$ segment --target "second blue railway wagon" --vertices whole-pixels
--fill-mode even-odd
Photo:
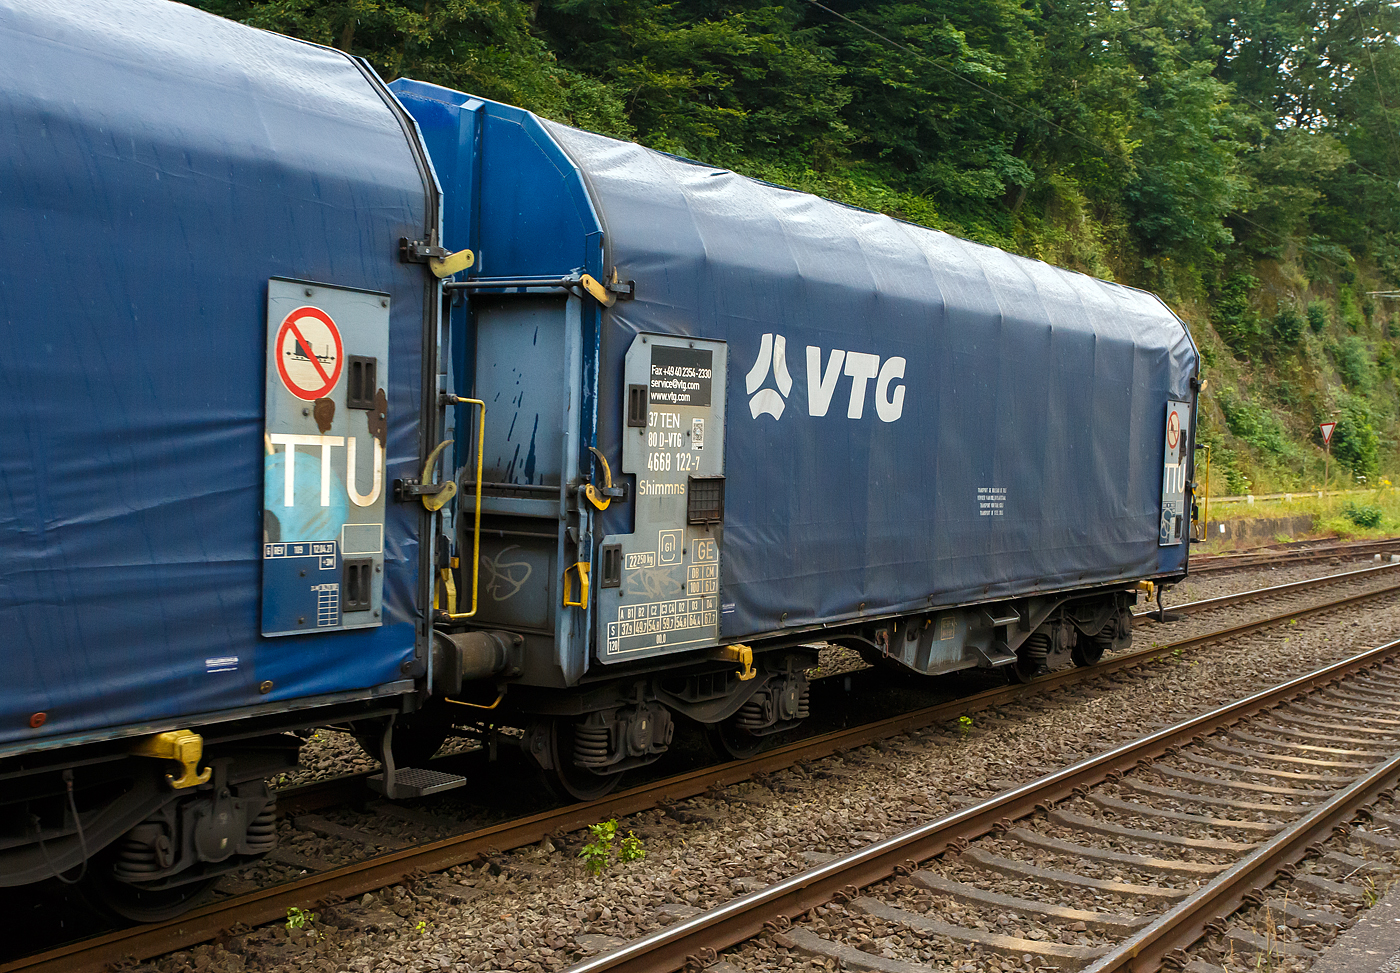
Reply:
[[[803,714],[811,641],[834,641],[924,674],[1003,664],[1022,675],[1075,658],[1086,663],[1129,638],[1131,589],[1139,580],[1180,578],[1187,566],[1187,503],[1198,359],[1186,326],[1153,295],[672,156],[545,121],[527,112],[406,79],[389,86],[418,121],[444,191],[444,246],[474,252],[473,267],[453,281],[447,381],[486,403],[479,533],[473,500],[475,425],[458,415],[455,442],[461,501],[444,530],[477,573],[454,577],[458,597],[475,586],[480,609],[464,626],[523,640],[502,702],[523,717],[534,755],[553,770],[572,763],[585,794],[664,748],[673,711],[709,724],[732,751],[750,749]],[[737,659],[742,668],[716,672],[712,659]]]

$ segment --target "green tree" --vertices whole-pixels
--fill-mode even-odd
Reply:
[[[618,95],[596,79],[560,68],[545,42],[532,32],[531,6],[512,0],[191,0],[193,5],[240,22],[344,50],[366,58],[386,80],[407,76],[528,108],[550,117],[614,135],[630,134]]]

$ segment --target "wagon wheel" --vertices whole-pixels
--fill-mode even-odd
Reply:
[[[706,741],[712,751],[722,760],[742,760],[753,756],[762,750],[767,745],[769,738],[764,736],[757,736],[739,727],[735,715],[716,723],[704,724],[704,729]]]
[[[548,736],[552,768],[540,768],[545,784],[559,799],[567,802],[596,800],[612,792],[621,782],[622,773],[599,774],[585,767],[578,766],[574,761],[576,720],[569,718],[557,717],[552,720]]]
[[[1050,645],[1049,638],[1043,634],[1036,633],[1027,638],[1016,651],[1016,661],[1006,666],[1009,682],[1023,684],[1028,683],[1045,670]]]
[[[1071,658],[1075,665],[1081,667],[1087,667],[1098,663],[1102,658],[1107,648],[1111,647],[1113,639],[1111,635],[1104,635],[1086,636],[1081,634],[1071,651]]]
[[[111,872],[113,862],[106,856],[90,861],[88,874],[79,884],[78,891],[83,901],[96,912],[120,923],[145,923],[165,921],[176,917],[200,904],[222,876],[217,875],[162,889],[146,889],[116,879]]]

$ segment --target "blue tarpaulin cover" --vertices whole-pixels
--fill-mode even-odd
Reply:
[[[162,721],[387,685],[413,653],[418,549],[417,516],[394,504],[385,529],[387,624],[376,630],[263,640],[259,620],[264,463],[263,421],[267,279],[281,276],[387,292],[393,297],[387,478],[416,475],[426,277],[423,267],[398,261],[398,238],[421,239],[428,228],[431,176],[413,155],[413,134],[361,66],[341,53],[248,28],[163,0],[0,0],[0,383],[8,395],[0,442],[0,744],[11,751],[47,737]]]
[[[1151,293],[1095,279],[941,233],[547,121],[544,126],[583,171],[620,278],[636,280],[636,300],[616,303],[604,316],[600,435],[615,452],[622,430],[622,356],[636,333],[694,334],[730,342],[721,630],[726,639],[747,638],[788,627],[1180,572],[1185,566],[1186,544],[1158,547],[1166,402],[1191,401],[1198,354],[1183,323]],[[776,368],[778,335],[783,337],[786,380]]]
[[[623,356],[638,333],[697,336],[729,342],[721,631],[730,641],[794,627],[1182,572],[1186,544],[1159,547],[1166,406],[1173,399],[1193,404],[1197,353],[1184,324],[1155,296],[860,210],[537,118],[526,112],[417,82],[398,81],[392,87],[421,124],[445,193],[445,245],[478,249],[484,259],[472,273],[501,278],[616,270],[637,294],[602,312],[597,368],[598,442],[617,471],[624,418]],[[616,503],[600,515],[600,535],[631,532],[630,506]],[[603,231],[605,267],[596,266],[596,231]]]

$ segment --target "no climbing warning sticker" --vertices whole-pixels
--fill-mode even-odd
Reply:
[[[1174,450],[1177,448],[1180,436],[1180,416],[1177,410],[1172,409],[1169,414],[1167,428],[1167,445],[1170,450]]]
[[[285,317],[278,331],[275,343],[277,366],[280,377],[289,392],[300,399],[311,401],[326,397],[336,385],[341,373],[344,359],[342,341],[338,328],[330,316],[319,308],[304,306],[293,311]]]

